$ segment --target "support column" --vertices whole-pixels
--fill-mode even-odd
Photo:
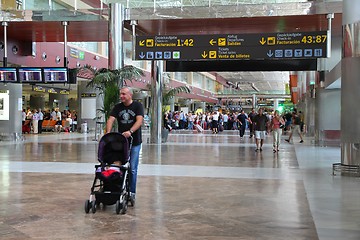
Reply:
[[[7,67],[7,31],[8,23],[6,22],[2,22],[2,25],[4,29],[4,52],[3,63],[3,67]]]
[[[125,13],[123,5],[119,3],[110,3],[109,30],[109,55],[108,53],[109,59],[109,68],[113,70],[122,68],[124,65],[123,41],[124,31],[124,25]]]
[[[253,94],[252,97],[252,108],[256,109],[257,107],[257,98],[255,94]]]
[[[315,119],[318,113],[316,111],[316,106],[315,108],[316,101],[315,99],[311,97],[307,97],[306,99],[305,108],[305,116],[306,132],[306,136],[313,137],[314,137],[316,143],[315,134]]]
[[[317,73],[313,71],[306,73],[306,80],[308,88],[308,91],[306,95],[306,100],[304,112],[305,112],[305,121],[307,132],[307,136],[315,136],[316,129],[315,126],[316,119],[319,117],[315,107],[316,102],[315,97],[315,86]]]
[[[343,34],[342,65],[342,72],[341,77],[342,81],[341,86],[341,163],[348,166],[351,165],[360,165],[360,125],[356,123],[360,116],[360,111],[353,107],[360,101],[360,85],[359,81],[360,71],[360,42],[357,40],[360,39],[360,17],[359,13],[360,9],[360,1],[344,0],[343,3]]]
[[[164,65],[164,61],[152,61],[151,80],[151,102],[153,103],[151,107],[151,118],[150,141],[152,143],[159,144],[161,143],[162,121],[162,88]]]
[[[279,103],[279,99],[274,99],[274,106],[273,104],[274,111],[277,110],[278,110]]]
[[[170,104],[170,111],[173,112],[174,112],[175,108],[175,97],[174,97],[172,98],[171,98],[169,102]]]
[[[205,113],[206,111],[206,102],[201,102],[201,107],[203,112]]]
[[[22,92],[22,85],[18,84],[0,84],[0,93],[6,95],[6,97],[2,97],[2,105],[3,111],[8,111],[8,118],[4,117],[6,115],[3,115],[4,119],[0,121],[0,139],[5,140],[19,140],[22,133]]]
[[[68,23],[69,22],[66,21],[62,22],[63,27],[64,25],[64,67],[68,67],[67,48],[67,29]]]

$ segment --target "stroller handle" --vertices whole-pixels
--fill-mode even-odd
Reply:
[[[133,149],[132,148],[133,141],[133,137],[131,136],[127,139],[129,139],[129,150]]]

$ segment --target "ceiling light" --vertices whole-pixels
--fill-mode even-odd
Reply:
[[[239,81],[236,85],[236,88],[234,88],[238,90],[245,91],[238,85],[240,85]]]
[[[253,84],[255,83],[251,83],[251,87],[256,91],[259,92],[260,90]]]

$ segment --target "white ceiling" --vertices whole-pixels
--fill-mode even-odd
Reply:
[[[238,87],[238,91],[254,92],[274,94],[285,94],[285,84],[289,82],[289,72],[282,72],[279,71],[275,72],[218,72],[217,74],[229,81],[235,85],[229,84],[234,88]]]

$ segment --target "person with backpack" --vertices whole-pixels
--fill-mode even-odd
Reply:
[[[245,113],[243,109],[242,109],[236,120],[238,122],[239,126],[238,128],[239,128],[240,139],[242,140],[245,133],[246,125],[246,121],[248,118],[248,117]]]
[[[295,110],[292,115],[292,127],[291,125],[292,130],[291,131],[288,139],[285,139],[285,141],[290,143],[290,141],[292,137],[294,132],[297,132],[299,135],[301,140],[300,143],[304,143],[303,138],[300,128],[301,123],[301,119],[297,112]]]

